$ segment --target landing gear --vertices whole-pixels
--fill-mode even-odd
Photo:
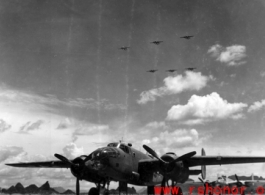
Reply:
[[[155,194],[154,190],[154,186],[147,186],[147,195],[154,195]]]
[[[107,179],[100,181],[102,182],[96,183],[96,187],[91,188],[88,193],[88,195],[109,195],[109,187],[110,181],[108,177]],[[107,188],[104,187],[107,185]]]
[[[93,187],[89,190],[88,195],[99,195],[99,190],[97,188]]]

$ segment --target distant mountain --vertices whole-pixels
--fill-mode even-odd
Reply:
[[[75,192],[71,191],[73,190],[68,189],[67,190],[61,193],[62,194],[75,194]]]
[[[66,191],[64,188],[60,187],[53,187],[53,189],[60,193],[62,193]]]
[[[44,194],[58,194],[60,193],[50,187],[49,183],[47,180],[42,186],[38,188],[35,184],[32,184],[28,186],[25,188],[24,187],[21,183],[18,183],[14,186],[9,187],[11,188],[5,189],[3,187],[2,192],[2,193],[11,194]]]
[[[134,187],[128,187],[127,190],[128,194],[137,194],[137,193]],[[119,186],[116,190],[114,189],[110,189],[109,192],[110,195],[115,194],[119,194]]]
[[[238,176],[238,179],[241,180],[252,180],[252,176]],[[254,180],[265,180],[265,178],[264,178],[260,176],[261,177],[257,176],[254,176]],[[229,179],[236,180],[235,175],[230,175],[232,176],[228,176]]]

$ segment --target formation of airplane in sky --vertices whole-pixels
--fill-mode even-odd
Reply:
[[[159,185],[164,186],[169,185],[169,180],[171,180],[171,186],[181,183],[185,183],[188,179],[190,175],[196,175],[201,174],[203,180],[206,178],[206,165],[213,165],[237,164],[244,163],[260,163],[265,162],[265,157],[219,156],[206,156],[204,149],[202,149],[201,156],[195,156],[196,152],[194,151],[178,156],[172,152],[168,152],[160,157],[155,151],[146,145],[143,146],[147,153],[144,153],[132,147],[131,143],[115,142],[114,143],[110,143],[105,147],[99,148],[88,155],[82,155],[72,160],[70,160],[59,154],[53,155],[60,160],[56,160],[41,162],[30,162],[10,163],[5,165],[16,167],[56,168],[70,168],[71,172],[76,178],[76,194],[79,195],[80,188],[79,181],[83,180],[94,183],[96,187],[91,188],[88,193],[90,195],[97,195],[104,189],[104,193],[108,193],[109,184],[113,181],[119,182],[119,188],[120,192],[127,192],[127,184],[131,184],[141,186],[147,186],[147,190],[148,194],[154,194],[154,186]],[[190,169],[197,166],[201,166],[201,169]],[[180,195],[183,191],[179,190],[178,194]]]
[[[184,69],[187,71],[192,71],[196,69],[196,67],[189,67]],[[171,72],[172,73],[177,71],[179,69],[169,69],[165,71],[167,72]],[[153,69],[146,71],[149,72],[153,73],[159,70],[157,69]]]

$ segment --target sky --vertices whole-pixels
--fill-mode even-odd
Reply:
[[[199,156],[203,147],[208,155],[265,156],[264,140],[265,136],[265,68],[264,64],[265,42],[265,3],[261,0],[244,1],[240,0],[195,0],[191,1],[177,0],[160,1],[120,0],[105,1],[101,0],[23,0],[0,0],[0,173],[0,187],[8,187],[22,181],[24,186],[34,183],[39,186],[48,180],[53,187],[59,186],[74,189],[75,179],[67,169],[21,169],[4,166],[4,163],[55,160],[54,153],[59,153],[72,159],[82,154],[89,154],[99,147],[121,140],[132,143],[135,148],[145,152],[141,145],[146,144],[162,155],[167,152],[175,152],[178,156],[195,150]],[[250,176],[252,173],[265,177],[265,164],[254,164],[214,166],[207,166],[207,179],[214,180],[218,174],[230,175],[234,174]],[[81,189],[89,189],[93,184],[82,182]],[[191,39],[179,38],[187,35],[193,35]],[[150,42],[154,41],[164,41],[157,45]],[[195,71],[186,71],[190,67],[195,67]],[[126,50],[119,49],[125,46],[131,47]],[[146,72],[153,69],[158,70],[154,73]],[[166,71],[170,69],[177,69],[172,73]]]

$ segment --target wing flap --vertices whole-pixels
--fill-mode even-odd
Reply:
[[[20,167],[37,168],[70,168],[69,164],[67,164],[64,162],[55,160],[55,161],[36,162],[29,162],[13,163],[9,163],[5,165],[16,167]]]
[[[265,161],[265,157],[258,157],[240,156],[194,156],[184,161],[186,165],[190,167],[204,165],[217,165],[232,164],[236,164],[253,163],[264,163]]]

